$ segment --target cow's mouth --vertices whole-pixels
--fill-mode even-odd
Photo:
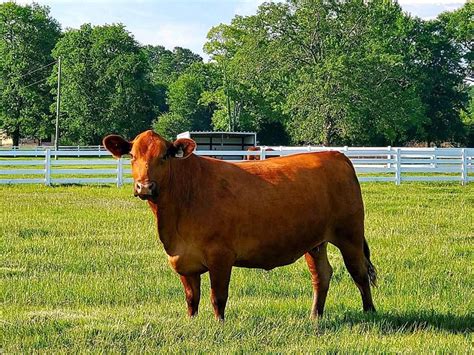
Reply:
[[[136,197],[140,198],[142,200],[153,200],[156,196],[153,194],[139,194],[135,192],[134,195]]]

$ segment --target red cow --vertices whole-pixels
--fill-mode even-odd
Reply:
[[[328,261],[326,248],[328,241],[340,249],[346,266],[360,291],[364,311],[374,311],[370,285],[375,283],[376,274],[370,259],[369,249],[364,236],[364,208],[359,184],[352,164],[346,156],[338,152],[305,153],[255,162],[233,163],[192,154],[197,144],[192,140],[183,138],[171,143],[152,131],[145,131],[130,142],[116,135],[104,137],[104,145],[116,158],[130,153],[135,195],[148,202],[156,218],[158,232],[172,267],[179,275],[184,286],[189,316],[197,315],[200,298],[200,277],[209,270],[211,286],[211,298],[215,316],[223,321],[232,267],[261,268],[268,270],[292,263],[304,255],[312,276],[314,294],[312,316],[322,315],[332,273],[332,269]]]

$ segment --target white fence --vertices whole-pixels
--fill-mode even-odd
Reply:
[[[196,155],[230,157],[241,156],[243,160],[248,155],[258,155],[262,160],[267,158],[298,153],[333,150],[341,151],[349,157],[355,166],[360,181],[384,181],[399,184],[406,181],[455,181],[466,184],[474,180],[474,148],[394,148],[390,147],[370,148],[335,147],[329,148],[307,146],[309,147],[271,147],[273,151],[260,150],[255,152],[239,151],[197,151]],[[63,184],[113,183],[119,186],[131,182],[129,160],[125,158],[117,160],[112,159],[109,152],[96,148],[93,150],[20,150],[0,151],[0,184],[40,183],[45,185]]]
[[[2,157],[2,153],[7,151],[13,152],[14,157],[18,156],[19,157],[23,156],[23,153],[28,152],[35,152],[34,157],[43,156],[46,150],[54,150],[54,146],[48,146],[42,145],[40,146],[26,146],[28,147],[20,146],[0,146],[0,157]],[[78,152],[74,156],[80,157],[82,152],[87,151],[95,151],[98,156],[106,156],[110,155],[104,146],[98,145],[93,145],[83,146],[77,145],[79,146],[59,146],[57,151],[63,151]]]

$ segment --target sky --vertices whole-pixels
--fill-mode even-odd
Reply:
[[[250,15],[256,13],[258,6],[265,0],[121,0],[35,0],[38,4],[50,6],[51,16],[58,20],[63,29],[70,28],[77,28],[84,23],[89,23],[96,25],[115,23],[123,23],[134,36],[137,41],[143,44],[162,45],[170,49],[176,46],[188,48],[206,58],[202,48],[206,40],[206,35],[210,28],[221,23],[229,23],[235,15]],[[413,15],[428,19],[434,18],[441,12],[457,9],[464,4],[466,0],[398,0],[403,9]],[[15,0],[20,4],[27,4],[33,2],[30,0]]]

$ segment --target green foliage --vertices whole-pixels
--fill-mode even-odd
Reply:
[[[442,141],[461,142],[464,131],[460,116],[460,112],[465,106],[467,102],[467,97],[464,87],[464,80],[467,74],[466,69],[463,64],[463,54],[460,46],[448,32],[445,14],[444,19],[437,19],[430,21],[419,21],[417,28],[414,60],[419,67],[417,78],[422,89],[420,95],[426,110],[426,115],[429,119],[424,125],[424,134],[420,137],[429,142],[433,142],[439,145]]]
[[[194,63],[198,63],[202,62],[202,58],[188,49],[176,47],[171,51],[166,49],[162,46],[154,46],[148,45],[142,48],[148,59],[151,71],[150,75],[155,91],[155,102],[157,102],[158,112],[167,112],[169,109],[166,98],[170,85],[188,68]]]
[[[155,222],[147,204],[133,197],[131,187],[111,188],[84,186],[0,186],[0,197],[3,209],[0,215],[0,272],[2,296],[2,318],[0,324],[0,341],[3,353],[81,353],[88,352],[141,353],[174,352],[231,353],[450,353],[473,353],[473,269],[472,217],[474,213],[474,185],[406,183],[400,186],[382,183],[362,183],[366,212],[366,235],[371,249],[372,259],[379,272],[379,285],[373,292],[378,313],[372,315],[362,314],[359,292],[347,272],[337,248],[329,246],[329,259],[334,269],[324,317],[318,321],[310,321],[309,314],[312,300],[311,279],[303,258],[291,265],[267,271],[234,267],[230,288],[226,324],[220,324],[213,319],[208,275],[203,275],[202,296],[199,316],[187,320],[184,291],[177,275],[170,268],[161,244],[157,239]]]
[[[255,16],[246,18],[236,17],[230,26],[220,26],[210,31],[207,49],[228,73],[231,89],[228,94],[245,102],[242,106],[256,123],[268,120],[265,116],[286,124],[293,143],[351,144],[390,143],[403,141],[409,129],[417,130],[424,118],[415,80],[411,76],[414,70],[406,58],[409,39],[405,29],[411,26],[410,19],[405,17],[398,5],[380,1],[374,1],[366,3],[355,1],[334,2],[308,1],[291,1],[285,4],[279,3],[262,5]],[[259,117],[258,112],[265,113],[264,117]]]
[[[397,3],[380,0],[368,1],[302,1],[292,0],[285,3],[270,3],[262,5],[255,16],[235,17],[230,25],[219,25],[210,30],[205,48],[219,66],[224,77],[220,96],[227,100],[227,107],[221,104],[221,111],[216,111],[216,120],[222,128],[226,119],[230,129],[246,125],[258,130],[272,122],[283,124],[294,143],[370,145],[401,144],[414,139],[440,142],[444,140],[461,141],[463,132],[459,112],[467,100],[460,85],[467,72],[463,67],[470,62],[468,49],[472,42],[466,41],[468,27],[473,25],[468,20],[472,7],[468,4],[458,13],[448,13],[440,20],[429,22],[411,18],[404,14]],[[460,17],[464,22],[455,22]],[[227,117],[222,113],[227,108]]]
[[[166,139],[173,141],[176,139],[177,134],[187,131],[192,130],[192,122],[188,119],[176,113],[172,112],[168,112],[161,115],[154,121],[153,125],[153,129],[162,136]]]
[[[49,105],[53,100],[46,82],[52,68],[49,64],[53,62],[51,52],[60,34],[59,23],[50,17],[48,8],[36,4],[21,6],[13,2],[0,3],[0,129],[13,138],[13,144],[18,145],[20,137],[46,138],[52,131],[52,118],[49,112]]]
[[[152,70],[151,74],[154,85],[160,88],[166,99],[162,111],[168,112],[159,116],[154,123],[154,128],[166,137],[174,139],[178,133],[187,130],[210,130],[210,120],[214,103],[201,99],[208,89],[213,86],[216,79],[213,75],[212,64],[204,64],[201,57],[187,49],[176,47],[171,51],[161,46],[146,46],[144,50],[148,57]]]
[[[63,115],[60,128],[62,143],[75,142],[82,144],[98,144],[107,133],[116,133],[132,138],[138,133],[150,127],[155,113],[155,103],[153,99],[156,95],[149,79],[149,70],[147,58],[131,35],[120,25],[109,25],[93,27],[87,23],[79,29],[67,31],[57,44],[53,52],[55,58],[61,57],[63,65],[62,88],[62,107]],[[53,86],[56,82],[56,76],[52,75],[49,81]]]
[[[152,72],[152,77],[153,83],[169,85],[176,80],[181,73],[182,73],[194,63],[202,62],[202,58],[188,49],[176,47],[171,51],[166,49],[162,46],[154,46],[148,45],[143,48],[149,60]]]
[[[466,134],[464,143],[469,147],[474,147],[474,86],[471,86],[468,91],[469,99],[469,104],[466,109],[461,111],[461,119],[463,123]]]
[[[186,72],[181,75],[169,86],[168,99],[167,101],[171,111],[183,117],[190,118],[199,114],[200,107],[199,106],[199,101],[201,94],[204,90],[201,72],[193,71]]]
[[[216,104],[208,93],[216,87],[218,79],[213,64],[205,64],[201,62],[196,62],[187,68],[175,81],[170,84],[167,96],[167,101],[170,111],[173,115],[166,118],[180,117],[179,121],[182,122],[186,121],[190,123],[190,129],[195,130],[209,130],[212,113]]]
[[[232,26],[222,24],[211,29],[208,34],[208,41],[205,45],[206,52],[212,55],[212,59],[216,62],[222,80],[220,86],[215,93],[217,107],[212,119],[214,128],[220,130],[256,130],[266,136],[265,129],[271,127],[273,123],[281,122],[283,115],[275,98],[278,94],[276,90],[278,81],[272,80],[267,80],[258,60],[266,55],[262,45],[254,48],[246,48],[245,43],[256,39],[252,31],[254,17],[245,18],[237,16],[232,22]],[[271,139],[264,142],[270,143]]]
[[[463,59],[462,65],[467,74],[467,80],[472,84],[474,80],[473,76],[474,44],[474,1],[468,0],[460,9],[450,12],[444,12],[438,17],[440,22],[443,24],[445,30],[452,41],[452,44],[456,46]]]

